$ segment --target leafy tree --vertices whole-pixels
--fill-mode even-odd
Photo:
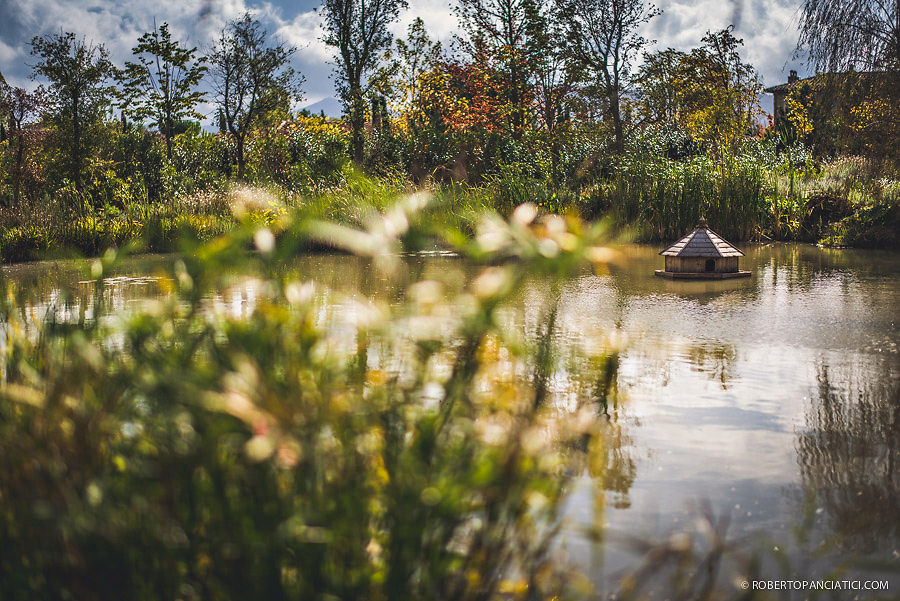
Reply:
[[[638,89],[638,109],[644,121],[648,123],[674,123],[680,121],[682,110],[681,93],[688,83],[682,79],[688,76],[686,68],[688,54],[671,48],[645,54],[643,63],[635,79]]]
[[[25,169],[26,152],[30,137],[26,124],[29,119],[39,116],[45,105],[45,90],[39,86],[33,93],[19,87],[10,87],[0,78],[0,114],[5,114],[8,118],[8,135],[14,142],[13,163],[10,171],[13,181],[13,205],[18,205],[20,198]]]
[[[401,112],[406,113],[412,106],[419,92],[421,77],[435,67],[441,59],[442,49],[441,43],[432,41],[428,35],[422,18],[418,17],[408,26],[407,39],[396,39],[396,50],[398,65],[396,76],[400,108]]]
[[[412,110],[410,123],[414,133],[414,165],[427,168],[437,178],[465,179],[482,175],[499,166],[498,150],[510,143],[508,120],[510,108],[506,93],[506,75],[483,56],[476,56],[474,61],[444,59],[419,79],[419,91]]]
[[[693,50],[687,58],[682,79],[684,90],[683,101],[686,109],[685,120],[688,128],[694,136],[714,149],[735,151],[741,139],[747,135],[761,111],[758,99],[762,87],[752,65],[742,62],[738,49],[744,41],[734,37],[731,26],[716,32],[709,32],[702,38],[703,46]]]
[[[900,72],[900,6],[896,0],[805,0],[801,10],[799,48],[807,49],[812,63],[821,71],[870,70]]]
[[[322,7],[325,31],[324,42],[337,50],[335,68],[336,86],[350,120],[351,132],[351,152],[355,163],[361,166],[363,159],[363,132],[365,121],[365,97],[374,82],[372,77],[394,39],[387,27],[398,19],[400,11],[407,7],[407,0],[324,0]]]
[[[751,65],[742,61],[739,52],[742,40],[734,37],[731,27],[715,32],[707,32],[702,39],[703,45],[686,53],[668,49],[646,55],[644,64],[636,77],[640,92],[639,110],[646,121],[654,123],[677,123],[695,138],[715,151],[734,151],[753,126],[760,111],[758,96],[761,91],[761,85],[755,71]]]
[[[289,108],[291,99],[301,99],[300,86],[303,80],[288,64],[296,49],[280,43],[269,46],[268,33],[256,19],[246,12],[242,17],[229,22],[223,30],[214,50],[209,59],[221,124],[235,141],[238,177],[243,179],[245,171],[245,144],[248,133],[276,110]]]
[[[573,60],[565,42],[567,21],[561,0],[550,0],[542,8],[536,7],[529,15],[528,33],[534,82],[536,106],[538,114],[538,123],[543,126],[550,139],[550,151],[553,175],[555,179],[559,158],[559,140],[556,134],[560,124],[568,123],[568,114],[573,94],[582,75],[579,64]]]
[[[621,96],[629,80],[629,70],[634,57],[649,42],[637,33],[639,28],[661,12],[652,5],[640,0],[567,0],[565,10],[570,16],[568,39],[573,56],[579,61],[607,101],[607,116],[613,125],[615,136],[615,147],[618,153],[624,151],[624,130],[621,109]]]
[[[535,13],[530,22],[530,37],[532,44],[534,76],[540,121],[545,129],[552,132],[562,119],[568,100],[577,87],[577,83],[582,74],[579,64],[573,60],[565,42],[566,19],[559,1],[554,1],[546,5],[543,11]]]
[[[166,22],[141,36],[133,50],[138,62],[126,62],[125,67],[119,78],[123,86],[124,106],[126,113],[135,120],[152,119],[152,125],[165,135],[167,158],[172,158],[172,142],[179,120],[202,117],[194,108],[206,95],[195,89],[206,71],[205,58],[197,56],[197,48],[187,49],[172,39]]]
[[[795,83],[785,99],[785,118],[780,121],[778,130],[782,140],[789,143],[799,140],[809,145],[817,156],[833,156],[837,154],[871,155],[877,157],[895,157],[897,133],[900,122],[900,112],[895,104],[890,103],[890,91],[886,90],[881,77],[868,73],[847,72],[824,74]]]
[[[474,60],[487,60],[503,77],[502,92],[509,107],[509,121],[514,136],[518,136],[526,122],[530,98],[529,81],[532,70],[532,59],[535,55],[532,51],[530,36],[533,21],[539,10],[535,0],[459,0],[457,12],[461,26],[468,36],[463,45]]]
[[[48,80],[47,101],[51,119],[56,128],[58,148],[64,157],[64,168],[79,193],[83,191],[86,162],[95,147],[98,126],[111,98],[112,88],[106,84],[115,71],[104,45],[89,43],[70,32],[34,37],[31,43],[31,54],[39,59],[33,68],[33,77],[43,76]]]
[[[851,110],[853,130],[851,136],[864,146],[872,156],[899,158],[896,141],[900,135],[900,36],[900,3],[896,0],[805,0],[802,7],[798,48],[808,50],[810,62],[817,70],[832,73],[826,80],[827,85],[817,95],[817,101],[829,104],[844,104],[846,99],[862,87],[867,90]],[[833,138],[834,142],[844,142],[847,138]],[[867,73],[862,78],[858,73]]]

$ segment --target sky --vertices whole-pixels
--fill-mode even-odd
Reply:
[[[9,84],[30,88],[38,84],[29,78],[33,61],[29,53],[32,36],[70,30],[90,41],[104,44],[117,66],[130,59],[131,49],[141,34],[152,29],[154,23],[168,22],[174,37],[206,53],[226,22],[248,10],[263,22],[270,33],[297,48],[292,65],[305,76],[304,98],[299,107],[335,96],[331,73],[332,50],[323,43],[317,0],[0,0],[0,69]],[[789,70],[796,69],[802,76],[809,71],[803,61],[795,56],[800,0],[659,0],[655,3],[663,12],[645,27],[644,36],[655,41],[649,49],[671,47],[683,51],[698,46],[705,32],[734,25],[736,37],[744,39],[743,59],[756,67],[766,87],[786,81]],[[409,0],[409,8],[392,28],[395,34],[404,35],[408,25],[417,15],[423,19],[432,37],[447,43],[457,31],[457,21],[449,0]],[[763,98],[763,108],[771,112],[771,96]]]

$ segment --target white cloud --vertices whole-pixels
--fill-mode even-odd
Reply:
[[[442,42],[445,46],[459,30],[457,19],[451,3],[447,0],[409,0],[409,7],[400,17],[399,21],[391,26],[391,30],[396,36],[406,38],[408,27],[417,17],[421,17],[430,36],[434,40]]]
[[[9,81],[34,86],[28,79],[28,42],[32,36],[61,31],[73,31],[107,47],[114,62],[121,65],[128,58],[138,36],[152,28],[155,17],[157,24],[166,21],[177,38],[208,53],[226,22],[249,9],[281,40],[296,47],[295,66],[307,79],[305,90],[308,101],[334,95],[331,77],[333,50],[322,43],[321,17],[311,7],[319,0],[306,0],[304,8],[285,0],[96,0],[0,0],[0,11],[6,18],[0,22],[0,69]],[[644,36],[657,40],[653,48],[673,47],[685,51],[698,45],[705,31],[723,28],[736,21],[735,35],[744,39],[743,58],[756,67],[766,86],[785,81],[789,68],[806,73],[800,60],[792,57],[797,38],[796,24],[800,0],[656,0],[663,13],[644,28]],[[417,16],[422,18],[431,37],[447,46],[459,29],[451,0],[410,0],[409,7],[390,28],[395,35],[405,37],[408,26]]]
[[[21,49],[10,46],[0,39],[0,65],[7,65],[19,62],[24,62],[24,54]],[[24,77],[23,74],[16,72],[8,72],[3,69],[4,78],[8,84],[21,87],[27,87],[27,77]]]
[[[273,15],[273,20],[276,24],[275,34],[284,41],[297,48],[297,54],[302,62],[316,62],[325,63],[333,59],[333,49],[327,46],[322,40],[324,32],[321,26],[321,17],[314,11],[301,12],[289,21],[281,19],[280,15]]]
[[[797,18],[800,0],[659,0],[658,5],[664,13],[652,20],[644,29],[644,36],[657,41],[650,49],[657,49],[669,47],[685,51],[700,45],[701,39],[707,30],[719,30],[735,23],[734,35],[744,41],[741,54],[744,61],[754,65],[766,86],[776,85],[786,80],[789,68],[805,73],[801,60],[792,58],[798,37]]]

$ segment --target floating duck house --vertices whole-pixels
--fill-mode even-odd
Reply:
[[[744,254],[707,227],[705,219],[701,218],[695,229],[659,254],[665,257],[665,270],[655,270],[656,276],[672,279],[724,279],[748,277],[751,272],[739,270],[739,260]]]

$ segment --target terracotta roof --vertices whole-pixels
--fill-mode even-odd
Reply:
[[[697,227],[691,232],[659,254],[665,256],[692,257],[740,257],[745,255],[706,226],[705,219],[701,219]]]

